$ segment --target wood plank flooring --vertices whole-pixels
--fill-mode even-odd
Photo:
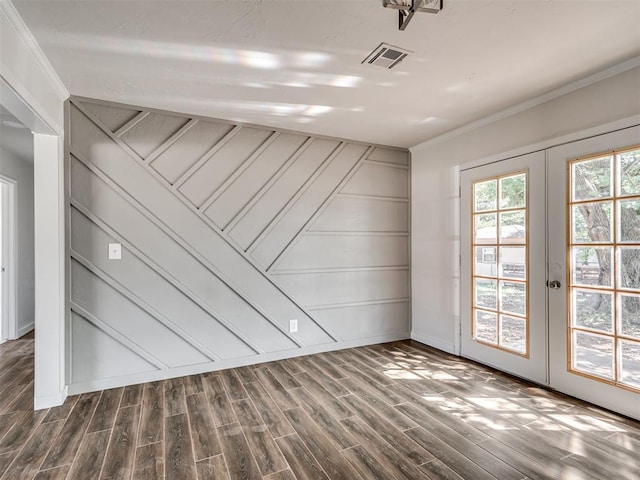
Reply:
[[[256,480],[325,479],[472,479],[640,479],[640,423],[551,392],[484,367],[408,341],[352,349],[69,397],[63,406],[36,412],[32,411],[33,367],[33,337],[0,345],[0,478],[49,480],[128,479],[140,480],[239,479]]]

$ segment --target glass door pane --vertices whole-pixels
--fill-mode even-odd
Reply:
[[[472,249],[474,258],[472,273],[472,282],[474,290],[474,299],[472,307],[472,337],[476,341],[526,357],[529,351],[528,324],[527,266],[528,262],[527,187],[527,172],[517,172],[473,182],[473,207],[472,212],[473,236]]]
[[[570,341],[568,354],[570,371],[627,388],[640,391],[640,147],[569,161],[569,232],[569,317]]]

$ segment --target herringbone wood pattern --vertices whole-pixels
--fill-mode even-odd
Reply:
[[[26,338],[0,346],[0,476],[4,479],[167,479],[263,479],[521,479],[526,478],[639,479],[640,424],[482,367],[408,341],[339,351],[69,397],[63,406],[33,413],[33,338]]]

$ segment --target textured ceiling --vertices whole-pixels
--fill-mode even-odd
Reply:
[[[445,0],[444,10],[438,15],[417,13],[404,33],[397,29],[397,11],[383,8],[380,0],[214,1],[12,0],[71,94],[390,145],[408,147],[483,117],[629,59],[640,55],[640,0]],[[416,52],[391,71],[359,63],[382,41]]]

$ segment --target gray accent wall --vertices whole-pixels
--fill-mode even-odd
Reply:
[[[68,196],[69,346],[69,393],[75,393],[134,383],[409,337],[409,163],[407,151],[357,143],[137,108],[95,100],[71,98],[68,113],[68,150],[66,168]],[[108,260],[108,243],[122,244],[122,260]],[[289,333],[290,319],[298,320],[298,332]]]

